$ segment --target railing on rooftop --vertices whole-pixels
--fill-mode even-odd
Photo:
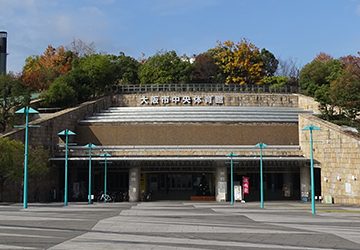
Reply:
[[[200,84],[194,83],[192,84],[152,84],[130,85],[117,85],[108,87],[107,92],[109,94],[133,94],[137,93],[158,92],[227,92],[250,93],[289,93],[287,94],[295,93],[299,93],[300,89],[296,86],[283,86],[276,88],[271,88],[271,85],[245,85],[231,84],[227,85],[223,84]]]

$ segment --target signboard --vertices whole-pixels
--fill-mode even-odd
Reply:
[[[345,191],[347,194],[351,194],[352,192],[351,183],[347,183],[349,182],[345,183]]]
[[[244,194],[249,194],[249,178],[247,177],[243,177],[243,190]]]
[[[237,201],[241,201],[242,199],[242,191],[241,186],[234,186],[234,192],[235,200]]]

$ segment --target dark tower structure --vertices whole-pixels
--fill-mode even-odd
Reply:
[[[3,31],[0,31],[0,76],[4,71],[6,74],[6,66],[7,48],[7,32]]]

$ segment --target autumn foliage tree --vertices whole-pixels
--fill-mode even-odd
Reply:
[[[31,90],[41,90],[48,89],[53,82],[60,74],[64,74],[69,72],[71,68],[71,62],[76,56],[70,51],[66,51],[64,47],[62,46],[55,48],[49,45],[45,51],[42,56],[31,56],[26,59],[26,64],[23,69],[23,76],[22,80],[25,86]]]
[[[227,73],[226,84],[232,83],[243,84],[262,84],[261,80],[263,73],[264,69],[262,68],[263,62],[261,61],[259,49],[255,45],[251,43],[246,39],[241,39],[241,41],[236,44],[232,41],[226,41],[223,43],[219,41],[217,45],[214,50],[214,58],[219,59],[217,63],[223,71],[226,75]]]
[[[198,55],[194,55],[194,59],[195,59],[193,67],[193,81],[196,83],[225,83],[225,78],[222,76],[220,67],[217,65],[215,60],[211,54],[211,51],[203,53],[202,53]]]

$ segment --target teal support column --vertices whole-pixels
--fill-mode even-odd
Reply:
[[[101,155],[101,157],[105,157],[105,161],[100,163],[104,163],[105,165],[104,181],[104,194],[106,197],[107,191],[107,163],[111,163],[112,162],[107,162],[107,157],[111,157],[111,155],[107,153],[105,153]],[[104,198],[104,203],[106,203],[106,198]]]
[[[225,156],[230,156],[231,158],[230,165],[231,163],[231,178],[230,176],[231,182],[231,203],[233,206],[234,202],[234,193],[233,178],[233,156],[238,156],[232,152],[228,154]]]
[[[320,130],[322,129],[314,125],[310,124],[310,125],[303,128],[301,129],[304,130],[309,130],[310,132],[310,143],[311,167],[311,196],[312,210],[312,214],[315,214],[315,193],[314,180],[314,176],[313,157],[313,136],[312,131],[315,130]]]
[[[68,144],[69,146],[68,140],[68,136],[71,135],[75,135],[75,133],[67,129],[65,129],[65,130],[57,134],[62,136],[65,135],[65,175],[64,200],[64,205],[67,206],[68,204]]]
[[[89,187],[88,203],[89,204],[91,204],[91,181],[92,177],[91,168],[91,152],[93,147],[96,147],[96,145],[90,143],[86,145],[83,147],[88,147],[89,149],[89,185],[88,189]]]
[[[28,188],[27,186],[28,182],[27,178],[28,180],[28,128],[31,127],[41,127],[39,126],[29,126],[28,114],[35,114],[39,112],[27,106],[26,107],[19,110],[14,113],[21,114],[19,113],[26,114],[26,119],[25,126],[14,126],[17,127],[25,127],[25,150],[24,157],[25,155],[24,164],[24,171],[23,198],[23,208],[26,209],[27,207],[27,198]]]
[[[262,153],[262,149],[263,147],[267,147],[269,146],[264,143],[261,142],[257,144],[256,143],[255,147],[259,147],[260,149],[260,190],[261,204],[261,208],[264,208],[264,203],[263,186],[263,166]]]

